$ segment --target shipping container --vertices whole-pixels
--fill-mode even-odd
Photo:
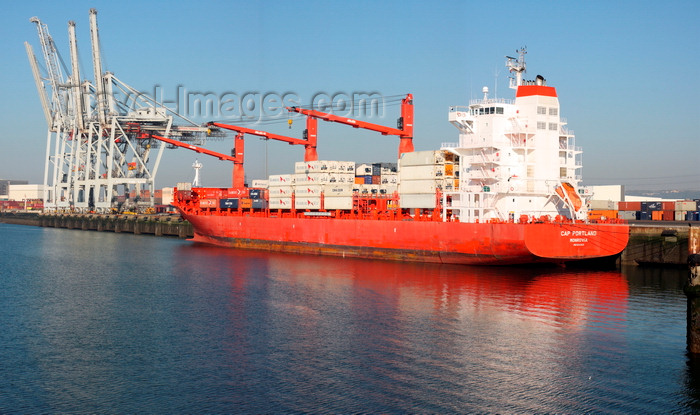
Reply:
[[[371,175],[374,176],[381,176],[381,163],[373,163],[371,167]]]
[[[292,207],[292,197],[272,198],[272,196],[269,200],[269,205],[270,209],[291,209]]]
[[[425,193],[428,194],[435,195],[436,191],[439,187],[436,182],[433,178],[432,180],[402,180],[399,185],[399,193],[416,194],[421,194]]]
[[[294,181],[295,179],[295,184],[301,184],[305,185],[314,184],[322,184],[329,183],[330,179],[330,173],[309,173],[305,174],[295,174]]]
[[[191,187],[191,183],[187,182],[178,182],[176,186],[178,190],[191,190],[192,186]]]
[[[381,184],[381,175],[372,175],[372,179],[371,184]]]
[[[269,182],[270,181],[266,180],[257,179],[252,181],[251,186],[255,188],[267,189],[269,186]]]
[[[639,220],[643,220],[647,221],[652,220],[651,211],[645,211],[643,210],[639,212]]]
[[[248,209],[252,208],[252,199],[248,198],[243,198],[239,199],[239,207],[243,209]]]
[[[372,166],[368,164],[362,164],[358,166],[357,166],[355,170],[355,175],[358,176],[362,176],[371,175],[372,173]]]
[[[687,211],[683,211],[677,210],[675,211],[674,220],[677,221],[685,221],[687,214],[686,216]]]
[[[689,221],[696,221],[700,220],[700,212],[696,211],[694,212],[686,212],[686,220]]]
[[[391,184],[395,185],[398,184],[398,175],[394,173],[390,174],[383,174],[381,177],[381,184]]]
[[[299,197],[301,196],[306,197],[314,196],[319,197],[323,193],[324,187],[323,185],[296,185],[294,191],[296,196]]]
[[[698,209],[697,206],[697,202],[693,201],[676,201],[675,204],[675,210],[678,211],[695,211]]]
[[[405,153],[402,154],[399,160],[399,170],[407,166],[415,166],[428,165],[441,164],[445,162],[445,152],[441,150],[435,151],[417,151]]]
[[[350,173],[347,173],[337,172],[335,173],[330,173],[328,183],[335,183],[339,184],[350,183],[354,183],[355,178],[354,174]]]
[[[364,176],[356,176],[354,180],[354,184],[364,184],[365,181]]]
[[[283,174],[281,175],[273,175],[269,176],[268,183],[268,187],[279,186],[290,186],[294,183],[293,179],[293,175],[289,174]]]
[[[623,211],[640,211],[642,210],[641,203],[642,202],[618,202],[618,210]]]
[[[269,188],[269,198],[291,197],[293,193],[294,189],[294,187],[290,186],[274,186]]]
[[[591,200],[587,203],[590,210],[618,210],[618,204],[616,201],[604,200]]]
[[[224,199],[220,199],[219,202],[219,207],[223,209],[237,209],[238,207],[238,199],[236,198],[226,198]]]
[[[324,199],[324,209],[329,210],[348,210],[352,209],[353,205],[353,196],[334,196],[328,197],[327,195]]]
[[[334,185],[326,185],[324,189],[324,193],[325,197],[348,196],[352,196],[353,192],[353,184],[336,184]]]
[[[199,202],[199,207],[202,208],[216,208],[216,199],[200,199]]]
[[[363,184],[372,184],[372,176],[370,175],[364,175],[366,176],[362,176],[364,181]]]
[[[589,210],[589,219],[597,220],[600,219],[616,219],[619,211],[606,209],[607,210]]]
[[[425,194],[427,193],[418,194],[400,193],[400,208],[436,208],[436,196],[433,194]]]
[[[248,197],[252,199],[262,199],[264,194],[264,190],[262,189],[261,189],[252,188],[248,189]]]
[[[320,209],[321,205],[321,197],[295,197],[295,209],[310,209],[314,210],[316,209]]]
[[[662,210],[662,203],[657,201],[653,201],[655,202],[642,202],[642,210],[651,211],[658,211]]]
[[[268,205],[268,201],[264,199],[252,199],[252,206],[250,206],[254,209],[266,209]]]
[[[661,210],[668,211],[674,211],[675,209],[675,201],[663,201],[665,202],[661,202],[662,207]]]
[[[639,220],[639,211],[623,210],[625,211],[621,210],[618,213],[618,219],[629,220],[629,221],[634,220]]]
[[[675,219],[675,211],[673,210],[663,210],[662,213],[662,220],[667,221],[674,221]]]
[[[420,180],[432,178],[441,178],[445,177],[445,165],[424,165],[422,166],[410,166],[402,167],[398,174],[399,174],[400,180]]]

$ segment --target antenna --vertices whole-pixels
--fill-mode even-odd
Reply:
[[[200,187],[200,177],[199,172],[203,165],[196,159],[192,166],[195,170],[195,174],[194,179],[192,183],[192,187]]]
[[[518,54],[518,58],[506,56],[507,59],[506,66],[511,73],[515,73],[515,77],[510,77],[510,89],[517,89],[518,86],[522,85],[522,76],[526,71],[526,65],[524,56],[527,52],[525,47],[523,47],[516,51]]]

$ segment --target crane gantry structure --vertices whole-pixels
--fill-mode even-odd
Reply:
[[[48,125],[44,174],[44,210],[49,211],[107,212],[119,206],[118,196],[136,193],[137,199],[127,199],[133,207],[153,206],[154,182],[163,153],[168,144],[152,138],[152,134],[174,138],[183,142],[201,143],[206,139],[208,129],[198,125],[123,82],[112,73],[103,71],[96,9],[91,9],[89,16],[94,78],[91,82],[81,78],[74,21],[67,23],[70,52],[70,68],[66,68],[46,25],[35,16],[29,20],[36,25],[44,63],[44,74],[40,69],[39,63],[31,45],[25,42],[27,52],[45,117]],[[139,200],[140,190],[149,190],[150,198]]]

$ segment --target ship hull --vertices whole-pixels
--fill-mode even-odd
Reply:
[[[193,224],[195,242],[229,247],[299,253],[408,261],[476,265],[499,265],[541,263],[560,263],[616,256],[626,247],[628,240],[628,226],[619,224],[543,223],[524,224],[508,223],[473,223],[418,221],[385,221],[319,218],[288,218],[206,215],[189,215],[183,212],[183,217]]]

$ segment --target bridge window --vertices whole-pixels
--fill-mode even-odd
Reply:
[[[537,114],[540,115],[545,115],[547,114],[547,110],[546,107],[540,106],[538,106],[537,109]]]
[[[552,116],[557,116],[558,114],[558,108],[552,107],[554,108],[549,108],[549,115]]]

